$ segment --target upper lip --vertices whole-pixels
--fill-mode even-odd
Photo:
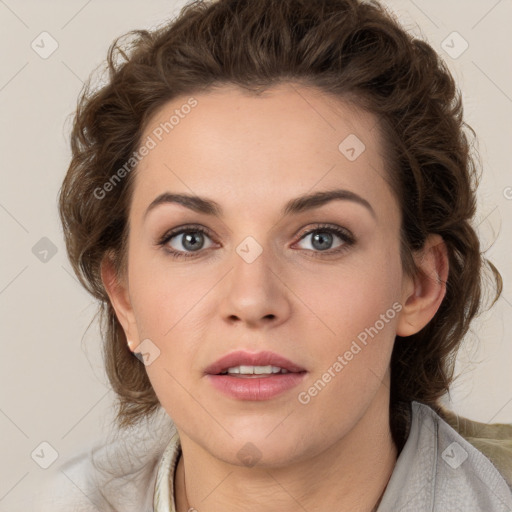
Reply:
[[[284,357],[270,351],[266,351],[254,353],[239,350],[230,353],[222,357],[205,369],[205,373],[215,375],[227,370],[229,368],[243,365],[250,366],[265,366],[269,365],[279,367],[290,372],[302,372],[306,370]]]

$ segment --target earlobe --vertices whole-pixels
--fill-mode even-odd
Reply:
[[[430,322],[438,310],[445,296],[449,269],[449,262],[446,244],[439,234],[431,234],[427,239],[422,249],[413,255],[419,272],[413,278],[409,278],[402,297],[403,306],[397,326],[397,335],[404,337],[417,333]]]
[[[123,328],[130,349],[131,351],[137,345],[138,335],[134,314],[130,299],[126,280],[121,280],[117,273],[114,265],[110,256],[105,255],[101,265],[101,275],[102,281],[111,303],[116,313],[117,318]]]

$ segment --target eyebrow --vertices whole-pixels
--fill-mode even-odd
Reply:
[[[376,219],[376,213],[368,201],[352,191],[341,189],[332,189],[334,190],[321,191],[297,197],[288,201],[283,208],[281,212],[282,217],[300,213],[320,207],[334,200],[346,200],[354,202],[363,206],[368,210],[374,219]],[[179,194],[166,192],[160,195],[153,200],[146,210],[144,218],[159,205],[170,203],[179,204],[189,209],[199,213],[220,217],[223,217],[223,211],[221,206],[216,202],[210,199],[188,194]]]

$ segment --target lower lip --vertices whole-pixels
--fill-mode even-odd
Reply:
[[[227,375],[207,375],[209,381],[215,388],[234,399],[259,401],[268,400],[284,392],[293,388],[302,382],[307,372],[276,374],[258,377],[235,377]]]

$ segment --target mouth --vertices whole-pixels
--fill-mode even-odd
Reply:
[[[231,398],[257,401],[268,400],[296,387],[302,381],[308,372],[300,366],[283,357],[271,352],[262,352],[255,354],[239,351],[227,355],[208,367],[205,372],[207,378],[214,388]]]
[[[239,350],[228,354],[206,368],[205,373],[211,375],[228,375],[243,378],[250,378],[290,373],[298,373],[305,372],[305,369],[281,355],[268,351],[264,352],[254,353]]]
[[[227,375],[238,378],[260,378],[291,373],[303,373],[301,372],[291,372],[287,369],[276,366],[269,365],[265,366],[239,365],[241,366],[237,366],[231,367],[219,373],[218,375]]]

